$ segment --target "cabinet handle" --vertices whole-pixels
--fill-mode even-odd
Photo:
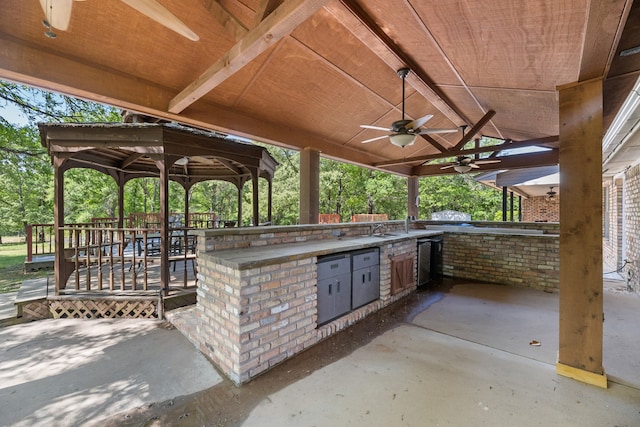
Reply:
[[[365,275],[363,272],[362,279],[362,283],[366,282],[365,281]]]
[[[329,290],[328,294],[331,295],[332,293],[332,286],[333,285],[329,284],[329,289],[327,290]]]
[[[339,266],[339,264],[337,263],[335,264],[333,264],[329,267],[332,269],[338,268]]]
[[[363,260],[368,261],[370,258],[368,256],[363,258],[365,259]]]
[[[371,272],[368,272],[368,276],[370,282],[371,280]]]
[[[340,290],[340,281],[338,281],[337,284],[337,291],[339,294]]]

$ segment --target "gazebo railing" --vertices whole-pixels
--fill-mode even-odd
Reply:
[[[41,224],[30,224],[26,226],[27,262],[32,262],[35,256],[51,256],[55,255],[55,232],[53,223]],[[160,217],[159,213],[131,213],[129,216],[124,218],[123,226],[127,228],[159,228],[160,222]],[[189,220],[188,227],[200,229],[203,228],[218,228],[220,225],[220,220],[215,213],[207,212],[193,212],[189,214]],[[97,217],[91,219],[91,223],[73,223],[65,224],[65,227],[83,227],[87,226],[95,229],[104,228],[113,228],[117,227],[118,219],[114,217]],[[173,213],[170,217],[170,225],[174,229],[186,226],[183,213]],[[90,239],[95,243],[97,235],[93,234]],[[66,239],[71,238],[66,234]]]
[[[71,270],[66,282],[58,285],[61,292],[78,291],[144,291],[166,289],[170,286],[187,288],[190,279],[196,281],[195,236],[190,235],[188,228],[179,228],[171,230],[167,246],[169,266],[173,268],[168,283],[161,283],[161,237],[157,228],[131,228],[97,227],[89,225],[62,227],[65,238],[63,251],[65,263]]]

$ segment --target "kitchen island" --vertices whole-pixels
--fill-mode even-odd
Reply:
[[[416,239],[442,234],[438,231],[412,229],[405,233],[403,221],[386,222],[383,233],[372,235],[373,223],[351,224],[263,227],[206,231],[202,233],[198,246],[197,346],[236,384],[242,384],[277,364],[351,324],[411,293],[416,288]],[[373,248],[379,256],[379,298],[349,311],[318,326],[318,259],[328,255],[357,253]]]

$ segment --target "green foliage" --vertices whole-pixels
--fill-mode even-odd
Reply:
[[[463,174],[421,178],[419,192],[420,197],[419,218],[430,219],[432,213],[445,210],[453,210],[471,214],[471,219],[478,221],[494,221],[497,215],[501,215],[502,198],[501,193],[474,181],[471,175]]]

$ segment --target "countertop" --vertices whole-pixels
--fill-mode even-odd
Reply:
[[[374,247],[379,247],[408,239],[415,239],[441,235],[443,231],[435,230],[410,230],[409,233],[399,232],[386,233],[380,236],[363,236],[344,238],[337,237],[335,238],[269,246],[260,246],[247,248],[216,251],[199,254],[200,257],[228,267],[240,270],[253,268],[290,261],[331,254]]]

